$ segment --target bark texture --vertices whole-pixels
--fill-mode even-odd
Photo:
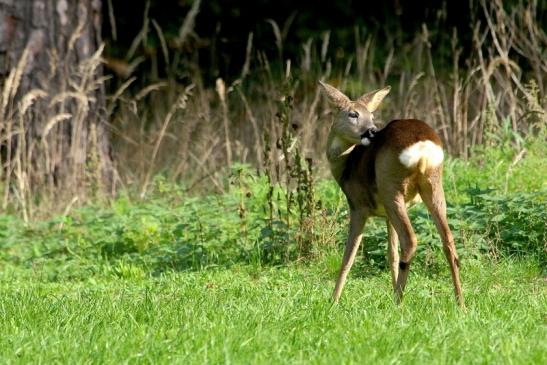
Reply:
[[[3,90],[3,109],[0,114],[1,131],[3,138],[3,163],[6,167],[2,175],[6,185],[29,190],[41,185],[54,189],[60,188],[76,195],[90,186],[113,189],[109,140],[106,131],[105,98],[102,80],[101,45],[101,0],[0,0],[0,84]],[[22,177],[25,181],[13,183]]]

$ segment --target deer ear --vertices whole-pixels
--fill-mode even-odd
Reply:
[[[351,103],[350,99],[344,94],[340,91],[334,87],[319,80],[319,83],[324,89],[331,103],[337,107],[341,109],[345,109],[350,107]]]
[[[391,87],[389,86],[367,93],[360,97],[357,101],[365,106],[370,113],[374,112],[378,107],[387,94],[391,91]]]

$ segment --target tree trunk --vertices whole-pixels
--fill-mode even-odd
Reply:
[[[50,194],[66,193],[73,198],[106,189],[111,192],[113,188],[113,173],[108,136],[105,129],[106,124],[104,87],[102,82],[101,43],[101,0],[0,0],[0,83],[2,94],[0,98],[0,136],[2,172],[5,208],[11,195],[15,195],[26,211],[31,196],[45,188]]]

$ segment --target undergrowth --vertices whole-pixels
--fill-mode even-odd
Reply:
[[[218,266],[231,266],[235,264],[276,265],[313,260],[321,257],[338,256],[346,236],[347,226],[347,205],[340,190],[332,180],[306,181],[304,190],[297,174],[286,182],[291,189],[285,189],[267,174],[259,172],[246,165],[235,164],[225,181],[227,192],[221,195],[191,196],[182,185],[172,184],[160,176],[153,179],[153,192],[144,200],[128,191],[107,205],[88,205],[52,219],[25,224],[15,215],[0,215],[0,260],[33,269],[47,265],[46,280],[81,279],[98,272],[124,277],[155,275],[165,271],[196,270]],[[448,220],[455,235],[459,253],[463,260],[487,255],[494,259],[507,256],[532,257],[544,271],[547,260],[545,251],[547,211],[547,192],[540,167],[545,153],[545,145],[536,139],[529,139],[520,148],[527,148],[526,155],[515,163],[514,156],[520,151],[507,145],[482,150],[477,157],[466,162],[458,159],[449,160],[445,166],[445,187],[448,204]],[[417,260],[427,270],[443,270],[446,266],[437,232],[425,208],[421,204],[409,211],[419,242]],[[376,218],[367,222],[361,262],[367,267],[384,268],[387,239],[384,220]]]

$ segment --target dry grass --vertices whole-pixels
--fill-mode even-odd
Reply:
[[[263,166],[265,137],[272,148],[267,158],[275,162],[282,154],[283,125],[278,117],[285,99],[292,98],[290,114],[291,136],[304,156],[311,156],[321,164],[331,111],[318,92],[317,79],[325,79],[356,96],[365,91],[388,84],[394,87],[380,113],[384,121],[404,117],[424,119],[440,133],[450,154],[467,157],[475,144],[494,144],[492,136],[509,124],[512,132],[525,134],[546,124],[547,58],[544,53],[547,45],[546,32],[537,25],[537,1],[520,4],[508,11],[497,1],[481,1],[486,23],[477,22],[473,28],[472,52],[466,60],[461,59],[462,45],[454,31],[451,44],[452,65],[438,70],[434,60],[439,44],[434,44],[426,24],[402,53],[391,48],[383,65],[374,65],[376,40],[371,36],[364,37],[360,29],[355,30],[356,48],[351,56],[343,60],[343,67],[334,66],[329,58],[330,36],[328,31],[318,39],[310,39],[302,45],[302,57],[296,60],[283,59],[284,27],[271,21],[273,39],[282,62],[272,61],[259,49],[253,49],[252,34],[249,35],[245,61],[240,77],[231,83],[218,79],[215,85],[205,86],[199,69],[191,67],[176,55],[169,58],[180,62],[170,64],[173,69],[186,69],[185,75],[197,86],[187,108],[168,129],[155,169],[176,180],[185,180],[190,187],[203,179],[211,182],[203,185],[223,190],[222,171],[234,161],[246,162]],[[134,154],[134,147],[140,148],[139,156],[145,156],[160,128],[162,117],[183,87],[170,80],[169,87],[148,98],[136,119],[143,125],[130,131],[131,139],[140,141],[123,145],[117,150],[123,155]],[[141,158],[135,158],[124,173],[131,175],[134,181],[139,174]],[[115,123],[128,123],[119,119]],[[165,105],[157,104],[159,98]],[[121,130],[128,131],[126,124]]]
[[[107,101],[107,117],[112,138],[118,185],[139,191],[143,197],[149,192],[153,177],[160,172],[172,181],[183,182],[189,191],[223,191],[226,186],[226,171],[233,162],[243,162],[268,169],[271,177],[283,179],[284,171],[292,168],[286,154],[297,154],[312,158],[321,175],[325,171],[323,153],[331,110],[318,91],[317,79],[325,79],[354,96],[391,83],[393,90],[378,116],[385,121],[403,117],[424,119],[440,133],[450,154],[468,157],[474,145],[495,143],[491,136],[507,126],[515,133],[526,134],[545,127],[547,120],[547,36],[538,24],[537,0],[520,4],[509,10],[503,8],[501,0],[483,1],[481,6],[486,22],[474,24],[470,57],[461,60],[462,45],[454,32],[451,46],[452,66],[438,69],[434,61],[437,46],[426,25],[405,50],[388,49],[383,65],[375,65],[376,39],[355,28],[356,46],[350,56],[333,63],[330,58],[330,32],[303,43],[301,58],[284,60],[283,44],[291,19],[283,27],[270,20],[279,59],[270,60],[262,50],[254,47],[252,32],[248,37],[245,61],[240,77],[233,81],[218,79],[215,85],[207,85],[197,64],[183,52],[184,44],[193,37],[193,29],[200,2],[196,1],[181,28],[174,48],[169,49],[160,26],[155,21],[150,29],[146,11],[143,29],[139,32],[123,65],[118,89]],[[97,132],[84,133],[96,91],[105,80],[95,76],[102,58],[100,50],[64,77],[66,89],[53,95],[47,90],[33,90],[21,98],[18,94],[19,82],[27,60],[26,54],[3,83],[0,102],[1,179],[3,209],[14,208],[30,219],[39,209],[62,211],[105,190],[100,184],[100,154],[93,150]],[[132,73],[142,60],[133,56],[136,48],[153,31],[159,38],[168,78],[147,83],[136,80]],[[70,122],[74,145],[67,147],[61,135]],[[69,111],[63,106],[69,101],[77,106]],[[57,171],[61,166],[63,171],[61,182]],[[134,85],[140,83],[143,87],[139,90]]]
[[[70,208],[75,201],[85,201],[89,198],[97,198],[97,194],[104,194],[106,189],[102,175],[110,161],[105,161],[98,140],[100,136],[96,126],[100,121],[94,104],[100,104],[98,90],[104,87],[105,78],[101,76],[103,46],[99,47],[90,57],[70,67],[58,66],[70,64],[69,59],[76,53],[75,44],[82,36],[83,18],[68,41],[66,59],[58,64],[55,52],[51,52],[49,84],[44,83],[42,88],[25,91],[22,80],[30,71],[32,61],[28,47],[23,53],[18,63],[1,84],[0,107],[0,187],[3,211],[19,211],[26,222],[34,216],[39,208],[42,212],[62,211]]]

